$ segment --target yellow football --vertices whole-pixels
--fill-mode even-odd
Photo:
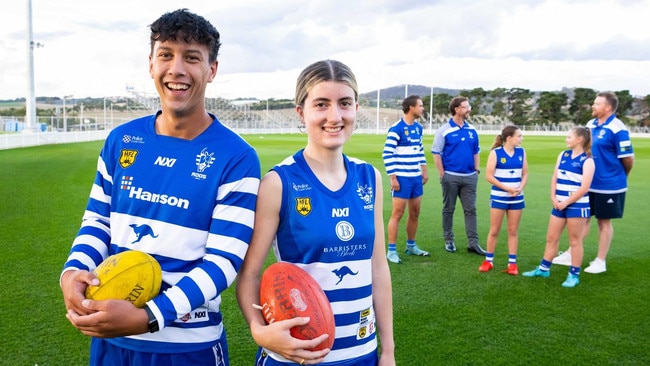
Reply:
[[[86,298],[95,300],[122,299],[130,301],[137,307],[142,307],[159,293],[162,281],[162,273],[160,265],[151,255],[140,251],[130,250],[113,255],[104,260],[93,272],[98,278],[100,282],[99,286],[88,286],[85,293]]]

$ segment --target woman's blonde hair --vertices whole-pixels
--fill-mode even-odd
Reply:
[[[591,156],[591,152],[592,138],[591,130],[587,127],[582,127],[576,126],[570,130],[578,137],[582,137],[582,145],[583,149],[587,156]]]
[[[321,82],[330,81],[340,82],[345,84],[351,88],[354,92],[355,101],[358,101],[358,87],[356,77],[348,66],[336,60],[322,60],[314,63],[306,67],[300,74],[297,80],[295,95],[295,102],[297,106],[303,106],[309,92],[315,85]]]

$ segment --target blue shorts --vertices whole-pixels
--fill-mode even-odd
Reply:
[[[491,200],[490,203],[490,208],[498,209],[503,210],[521,210],[525,208],[525,204],[524,201],[513,203],[505,203],[497,201]]]
[[[397,180],[400,185],[400,191],[395,191],[391,190],[392,197],[406,199],[417,198],[423,195],[423,185],[421,176],[415,177],[408,177],[396,176]]]
[[[557,217],[566,219],[571,218],[590,218],[590,208],[567,208],[561,211],[553,208],[551,214]]]
[[[91,342],[91,348],[89,365],[93,366],[112,365],[128,365],[139,366],[143,365],[160,366],[175,366],[194,365],[217,366],[229,366],[228,349],[224,331],[222,340],[212,347],[204,350],[184,353],[152,353],[135,351],[117,346],[108,342],[104,339],[92,337]],[[164,344],[160,347],[172,347],[174,345]]]

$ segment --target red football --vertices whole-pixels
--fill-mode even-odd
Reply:
[[[260,286],[260,300],[264,317],[267,323],[299,317],[311,317],[308,324],[291,328],[290,332],[293,337],[305,340],[312,339],[326,333],[330,336],[323,342],[310,350],[314,351],[332,347],[335,336],[335,324],[333,312],[330,303],[322,289],[315,279],[304,270],[296,265],[285,262],[278,262],[269,266],[262,275]]]

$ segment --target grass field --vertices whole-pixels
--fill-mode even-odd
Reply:
[[[650,286],[650,260],[648,219],[650,163],[650,139],[632,139],[637,157],[630,179],[625,218],[614,222],[615,235],[608,261],[608,271],[600,275],[581,274],[581,284],[573,290],[560,287],[568,268],[554,265],[550,279],[513,277],[499,272],[506,267],[507,251],[503,235],[496,251],[495,270],[487,274],[476,271],[483,257],[464,253],[465,244],[462,211],[458,203],[455,225],[459,253],[451,254],[444,251],[440,227],[441,191],[436,178],[426,185],[417,244],[432,254],[427,259],[402,256],[403,264],[390,266],[393,283],[397,365],[527,365],[538,364],[577,365],[650,365]],[[102,142],[37,147],[0,151],[0,198],[0,270],[1,286],[0,365],[87,365],[89,339],[78,332],[67,321],[58,282],[59,274],[80,221],[95,172],[95,164]],[[550,206],[548,196],[549,182],[557,153],[564,148],[563,137],[525,136],[524,143],[530,163],[530,178],[526,193],[526,206],[520,227],[519,270],[533,269],[541,258]],[[223,307],[233,366],[252,365],[256,347],[238,308],[232,288],[224,293]],[[306,136],[296,135],[245,135],[260,154],[263,172],[305,144]],[[355,135],[346,148],[346,154],[367,160],[383,171],[381,157],[384,136]],[[479,233],[483,246],[488,228],[488,184],[481,176],[478,195]],[[591,233],[585,243],[585,265],[595,257],[597,238],[596,220],[592,220]],[[388,179],[384,177],[385,205],[384,220],[388,221],[391,206],[387,189]],[[481,136],[484,162],[493,136]],[[402,229],[397,248],[403,252],[405,238]],[[429,136],[424,149],[429,149],[432,140]],[[565,234],[561,248],[567,247]]]

